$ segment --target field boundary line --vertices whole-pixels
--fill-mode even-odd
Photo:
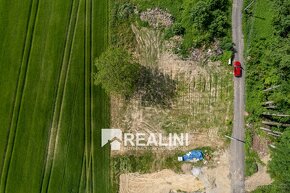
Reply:
[[[87,193],[91,193],[91,172],[90,168],[91,166],[90,162],[91,150],[91,145],[90,147],[91,141],[91,98],[90,100],[92,90],[90,85],[91,83],[91,77],[90,79],[91,73],[91,10],[90,8],[91,4],[91,0],[85,0],[85,36],[84,34],[85,40],[85,56],[84,60],[85,68],[85,154],[86,170],[85,181],[86,183],[85,188],[85,192]]]
[[[94,114],[94,110],[95,102],[94,104],[95,93],[96,89],[94,83],[94,78],[91,74],[91,108],[91,142],[91,147],[92,151],[90,156],[92,172],[92,176],[91,176],[93,180],[92,185],[92,191],[93,193],[97,192],[97,186],[95,179],[96,179],[95,175],[97,175],[96,171],[95,170],[95,164],[99,164],[95,162],[95,157],[94,153],[96,150],[94,138],[95,134],[94,133],[96,128],[95,127],[94,116],[98,116]],[[104,30],[105,34],[101,34],[104,39],[104,43],[102,48],[102,52],[106,50],[109,44],[110,40],[110,19],[111,11],[110,13],[111,5],[111,0],[102,0],[105,6],[106,11],[106,15],[104,16],[105,22]],[[91,33],[91,71],[93,74],[94,70],[94,42],[94,29],[100,27],[92,25],[96,23],[94,21],[95,18],[93,14],[91,16],[91,24],[92,22]],[[107,122],[107,115],[103,117],[104,116],[100,115],[101,119],[100,118],[100,123],[103,124]],[[100,104],[101,112],[103,112],[107,113],[107,107],[102,104]],[[91,13],[95,13],[93,11],[94,6],[94,2],[92,0],[91,9]],[[103,99],[101,103],[107,103],[107,99]],[[95,132],[101,132],[99,130]]]
[[[91,174],[91,182],[90,186],[91,190],[91,193],[93,193],[95,192],[94,185],[95,184],[94,179],[94,172],[93,174],[94,168],[93,158],[94,144],[94,131],[93,133],[94,127],[94,93],[93,95],[94,91],[93,77],[92,73],[93,73],[94,60],[93,55],[94,57],[93,42],[93,26],[94,22],[93,17],[93,2],[94,1],[90,0],[90,24],[91,22],[90,29],[90,49],[91,47],[90,54],[90,72],[91,70],[90,78],[90,91],[91,89],[90,96],[90,131],[91,135],[90,138],[91,144],[90,160],[89,164],[90,168],[89,167]]]
[[[85,152],[84,150],[82,162],[82,167],[80,181],[78,187],[78,193],[83,193],[82,187],[84,183],[85,175]]]

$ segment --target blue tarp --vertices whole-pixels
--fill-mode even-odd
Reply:
[[[193,150],[187,153],[187,154],[182,156],[184,162],[185,161],[192,161],[193,159],[202,160],[203,160],[203,156],[202,151],[198,150]]]

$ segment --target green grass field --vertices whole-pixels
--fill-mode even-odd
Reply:
[[[11,2],[0,0],[0,36],[1,40],[0,49],[0,138],[0,193],[58,193],[110,192],[110,176],[109,147],[100,148],[100,129],[109,126],[109,101],[102,89],[93,86],[92,77],[93,69],[93,60],[106,48],[108,40],[108,26],[109,4],[108,0],[62,0],[40,0],[22,1],[18,0]]]
[[[249,9],[250,12],[252,12],[252,15],[248,15],[244,14],[244,24],[245,42],[247,46],[246,48],[249,48],[252,42],[256,40],[258,40],[262,38],[269,38],[273,33],[273,27],[272,22],[274,15],[273,4],[274,3],[269,0],[257,0]],[[248,4],[252,1],[248,0],[245,2],[245,6],[250,5]]]

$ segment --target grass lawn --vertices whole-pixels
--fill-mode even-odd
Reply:
[[[268,0],[258,0],[256,5],[257,7],[255,11],[253,16],[254,18],[254,31],[255,33],[254,38],[267,38],[273,34],[272,20],[274,16],[273,3],[272,1]]]
[[[111,178],[110,161],[107,156],[110,156],[110,150],[108,145],[103,148],[98,148],[101,147],[101,128],[109,128],[110,117],[109,100],[108,96],[104,92],[100,87],[93,86],[91,87],[92,93],[91,100],[92,110],[91,108],[92,118],[91,124],[92,128],[92,157],[93,185],[94,193],[105,192],[111,192]],[[92,2],[92,10],[94,10],[92,13],[92,38],[93,42],[91,49],[93,57],[91,60],[93,60],[103,52],[107,48],[109,40],[109,28],[110,4],[110,0],[103,0],[101,1],[97,0]],[[92,72],[97,72],[93,65],[91,69]],[[90,77],[92,82],[92,77]]]
[[[273,33],[274,28],[273,30],[272,22],[274,15],[273,2],[269,0],[258,0],[253,4],[249,10],[253,11],[252,12],[252,16],[246,16],[244,13],[244,21],[245,25],[244,28],[245,38],[245,42],[247,46],[246,48],[250,48],[249,47],[253,41],[258,40],[262,38],[269,38]],[[247,1],[244,5],[248,5]]]
[[[6,193],[83,192],[110,192],[109,147],[100,148],[100,129],[109,126],[108,105],[108,98],[102,90],[94,87],[92,82],[93,60],[106,48],[108,40],[108,0],[80,0],[68,1],[49,0],[17,1],[10,3],[0,0],[0,25],[5,27],[1,27],[0,34],[2,40],[0,52],[0,99],[1,103],[0,114],[0,135],[1,139],[0,146],[0,174],[1,178],[0,193]]]

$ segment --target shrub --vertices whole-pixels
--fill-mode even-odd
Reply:
[[[100,57],[96,59],[95,64],[97,68],[98,72],[94,76],[96,85],[102,85],[102,86],[108,94],[112,93],[119,94],[125,97],[130,97],[134,93],[136,88],[136,84],[138,80],[140,71],[140,65],[134,62],[130,54],[124,50],[119,48],[110,48],[103,53]]]

